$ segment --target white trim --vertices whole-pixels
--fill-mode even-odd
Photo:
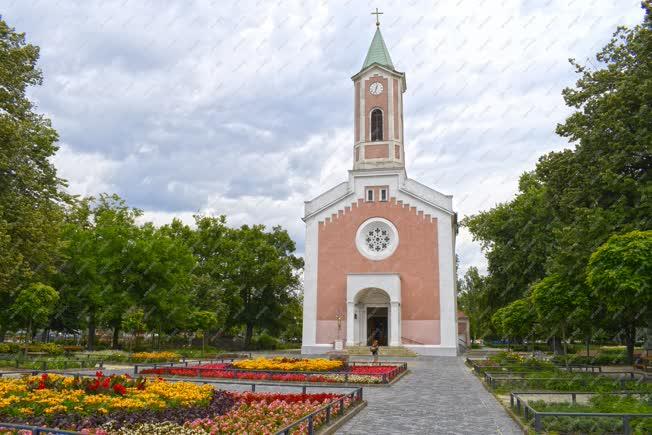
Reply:
[[[393,90],[394,78],[388,77],[387,80],[388,84],[387,103],[388,111],[388,115],[387,119],[389,123],[388,126],[388,136],[389,136],[387,140],[391,141],[395,141],[394,134],[394,116],[395,110],[393,102]],[[394,153],[390,153],[388,156],[390,160],[393,160],[392,155]]]
[[[303,317],[302,346],[310,346],[316,343],[317,292],[318,249],[318,221],[311,221],[306,223],[305,254],[304,278]]]
[[[363,222],[358,228],[356,233],[355,240],[356,247],[360,253],[362,255],[368,259],[375,261],[383,260],[391,256],[395,251],[399,244],[399,235],[398,231],[391,221],[380,217],[372,217]],[[367,227],[373,224],[378,224],[378,223],[386,225],[392,234],[389,234],[390,242],[388,247],[385,251],[376,252],[369,250],[365,242],[365,237],[362,231],[366,231]]]
[[[347,346],[352,346],[356,344],[355,337],[355,320],[354,316],[355,310],[356,298],[361,291],[371,288],[379,289],[386,293],[389,297],[390,302],[388,312],[388,328],[389,338],[388,343],[396,343],[400,344],[400,318],[401,286],[400,275],[395,273],[348,273],[347,278]],[[364,311],[365,316],[363,328],[358,327],[358,332],[362,328],[366,333],[366,307]],[[392,304],[396,304],[397,309],[391,310]],[[358,322],[362,321],[361,316],[358,316]],[[387,306],[386,303],[380,306]]]

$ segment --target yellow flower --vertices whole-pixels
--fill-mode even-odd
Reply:
[[[251,370],[267,370],[290,371],[330,371],[342,368],[344,362],[330,360],[321,358],[319,359],[288,359],[280,357],[270,359],[266,358],[249,359],[234,362],[233,365],[237,368]]]

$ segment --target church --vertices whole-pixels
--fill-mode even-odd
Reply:
[[[456,307],[455,239],[457,231],[456,215],[452,208],[452,196],[443,194],[408,177],[405,165],[403,100],[406,89],[406,75],[394,67],[377,19],[375,32],[361,70],[352,77],[354,97],[354,144],[352,149],[353,169],[349,170],[348,178],[305,204],[303,220],[306,224],[302,354],[325,353],[341,340],[345,346],[366,346],[376,339],[381,346],[402,346],[419,354],[450,356],[457,355],[459,336],[467,336],[465,319]]]

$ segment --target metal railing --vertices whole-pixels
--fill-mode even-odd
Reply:
[[[312,435],[315,433],[315,421],[318,415],[325,411],[324,425],[329,425],[333,416],[333,408],[337,406],[337,418],[342,417],[345,413],[345,400],[348,396],[351,400],[351,405],[362,402],[363,398],[363,391],[362,387],[358,387],[352,392],[344,396],[334,400],[327,404],[322,406],[311,413],[277,431],[275,435],[289,435],[292,429],[299,427],[305,422],[307,422],[307,434]]]
[[[533,420],[533,428],[536,434],[543,431],[543,423],[542,419],[545,417],[556,417],[617,418],[622,419],[623,433],[627,435],[633,434],[630,423],[632,419],[647,418],[652,418],[652,414],[622,413],[594,413],[541,411],[537,411],[529,405],[528,401],[520,396],[521,394],[552,395],[570,395],[572,398],[572,403],[576,404],[576,398],[578,394],[588,395],[599,394],[622,395],[636,395],[640,393],[624,392],[596,393],[586,392],[538,392],[534,393],[520,392],[512,392],[510,395],[510,407],[515,410],[520,417],[521,413],[526,421]]]
[[[589,385],[598,379],[602,379],[611,380],[620,384],[623,388],[625,383],[631,381],[636,381],[643,383],[651,380],[645,374],[631,371],[618,371],[594,373],[592,372],[585,372],[581,373],[584,377],[571,376],[563,377],[527,377],[530,375],[537,375],[542,373],[538,371],[526,372],[497,372],[485,371],[483,374],[485,382],[495,389],[498,383],[526,381],[533,381],[537,382],[542,381],[566,381],[583,383]]]
[[[336,375],[344,376],[344,383],[349,383],[350,376],[360,376],[360,375],[341,370],[335,371],[291,371],[269,370],[255,370],[231,368],[217,368],[201,367],[201,365],[193,366],[186,365],[183,367],[178,367],[189,371],[188,376],[193,376],[202,379],[202,373],[219,372],[224,372],[233,374],[233,379],[242,379],[237,376],[244,374],[282,375],[305,375],[306,377],[313,376]],[[407,370],[407,362],[391,364],[395,368],[389,372],[378,375],[368,375],[381,378],[381,384],[387,384],[400,374]],[[175,368],[172,362],[164,365],[158,364],[152,364],[152,370],[161,370],[168,373],[143,373],[141,370],[140,374],[149,374],[170,375],[174,376],[176,374],[170,372]],[[139,375],[138,367],[134,367],[134,373]],[[370,364],[357,364],[358,367]],[[310,382],[308,381],[297,381],[300,382]]]

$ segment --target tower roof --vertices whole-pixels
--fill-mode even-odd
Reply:
[[[395,70],[389,53],[379,28],[377,27],[366,57],[361,70],[363,70],[375,63],[389,68]]]

